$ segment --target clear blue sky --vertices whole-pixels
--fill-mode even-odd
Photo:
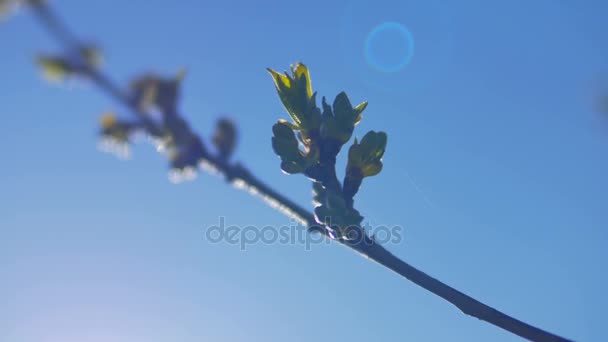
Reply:
[[[285,116],[265,67],[284,69],[299,59],[311,68],[314,88],[330,98],[345,89],[353,102],[370,101],[357,136],[371,129],[387,131],[389,140],[383,173],[365,183],[355,204],[371,223],[405,226],[403,243],[387,246],[394,253],[445,282],[516,317],[567,337],[584,341],[607,341],[606,317],[608,278],[608,122],[594,111],[593,98],[608,71],[607,4],[604,0],[418,1],[409,0],[277,1],[54,1],[73,29],[105,48],[107,70],[121,83],[146,70],[172,73],[183,65],[189,70],[180,107],[197,131],[209,137],[216,117],[224,113],[238,121],[242,138],[236,155],[262,178],[305,206],[310,206],[310,185],[303,177],[283,175],[270,146],[271,125]],[[507,333],[463,314],[444,301],[335,244],[313,247],[258,244],[243,252],[233,245],[207,243],[204,231],[224,216],[230,225],[288,225],[288,219],[247,194],[226,186],[219,178],[203,175],[195,182],[175,186],[167,181],[166,162],[147,145],[136,146],[132,161],[124,162],[96,151],[97,117],[107,109],[122,109],[86,83],[54,88],[41,80],[31,62],[35,53],[58,48],[24,11],[0,26],[0,154],[0,342],[312,341],[519,341]],[[398,22],[409,30],[414,50],[409,52],[402,35],[385,31],[368,40],[368,34],[384,22]],[[410,63],[399,72],[383,73],[366,58],[366,40],[377,63],[399,63],[400,58],[412,52]]]

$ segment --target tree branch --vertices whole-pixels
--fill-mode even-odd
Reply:
[[[519,336],[532,341],[568,341],[568,340],[533,326],[509,316],[447,285],[419,270],[395,256],[378,244],[361,229],[363,236],[356,241],[334,240],[389,269],[427,290],[453,304],[464,313],[494,325]],[[228,182],[259,196],[271,205],[315,231],[327,235],[327,231],[323,229],[314,229],[317,225],[313,214],[281,194],[256,177],[245,167],[239,163],[231,163],[206,151],[202,151],[200,158],[212,168],[220,172]],[[111,98],[129,108],[136,117],[141,120],[149,131],[157,128],[155,122],[132,101],[128,95],[108,77],[104,74],[90,66],[85,66],[81,72],[94,84]],[[80,42],[54,13],[51,8],[42,1],[29,1],[36,17],[45,29],[61,44],[67,53],[71,53],[83,46]]]

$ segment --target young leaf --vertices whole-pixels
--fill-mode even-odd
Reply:
[[[368,177],[376,175],[380,173],[383,167],[382,158],[386,149],[387,135],[383,132],[379,132],[369,131],[359,143],[355,138],[355,141],[349,150],[348,160],[343,190],[344,194],[347,198],[352,198],[357,192],[361,184],[364,177]]]
[[[363,102],[354,109],[346,93],[342,92],[336,96],[333,105],[333,109],[326,104],[325,99],[323,99],[323,119],[321,131],[322,136],[337,141],[342,145],[350,140],[355,126],[362,118],[361,112],[367,107],[367,102]]]
[[[293,174],[303,172],[305,169],[305,161],[300,150],[299,149],[297,140],[293,130],[284,122],[278,122],[273,127],[272,147],[274,151],[282,160],[281,167],[283,171],[289,174]]]
[[[274,81],[278,95],[286,110],[294,122],[294,126],[303,131],[305,135],[318,130],[321,122],[321,114],[316,105],[316,96],[312,89],[312,85],[310,79],[310,74],[307,67],[303,63],[298,63],[294,66],[290,66],[292,74],[282,74],[271,69],[267,69]]]

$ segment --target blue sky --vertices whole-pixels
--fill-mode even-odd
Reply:
[[[355,201],[358,209],[374,225],[403,225],[403,242],[386,247],[410,263],[466,293],[512,315],[553,332],[581,341],[606,341],[608,238],[608,122],[594,110],[594,97],[606,85],[608,50],[605,1],[534,0],[492,1],[353,0],[328,2],[242,1],[88,1],[65,0],[52,2],[77,32],[104,47],[107,71],[124,84],[135,75],[151,70],[169,74],[184,66],[189,70],[180,107],[196,130],[208,138],[218,117],[225,114],[238,122],[241,133],[237,156],[259,176],[304,206],[310,206],[310,183],[302,177],[283,175],[270,146],[271,125],[285,115],[265,68],[284,69],[299,60],[310,66],[314,89],[331,99],[343,89],[354,102],[370,101],[356,135],[361,136],[369,130],[384,130],[390,135],[383,173],[365,182]],[[0,25],[0,115],[2,119],[0,185],[0,341],[30,342],[111,341],[307,341],[311,340],[518,341],[514,336],[464,315],[444,301],[335,244],[315,246],[309,252],[301,245],[255,244],[243,252],[234,246],[206,242],[204,230],[224,217],[230,225],[286,225],[290,220],[247,194],[226,186],[219,178],[203,175],[193,183],[174,185],[167,181],[166,162],[147,145],[137,146],[128,163],[97,151],[97,119],[104,110],[125,110],[84,82],[54,88],[41,80],[32,63],[34,53],[58,49],[25,11]],[[398,22],[410,32],[412,52],[401,34],[384,31],[369,42],[369,33],[385,22]],[[409,64],[398,72],[382,72],[365,57],[371,55],[379,63],[398,63],[407,52],[413,54]]]

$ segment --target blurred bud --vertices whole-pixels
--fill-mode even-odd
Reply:
[[[292,75],[285,74],[281,74],[271,69],[267,69],[274,81],[279,97],[288,113],[294,122],[292,128],[303,131],[306,136],[313,134],[319,129],[321,121],[321,114],[316,105],[316,94],[313,92],[308,68],[303,63],[298,63],[294,66],[291,66]]]
[[[75,74],[75,69],[71,65],[67,59],[60,57],[40,55],[36,61],[42,71],[45,78],[51,81],[63,81],[69,77]]]
[[[157,135],[153,135],[147,131],[148,135],[149,141],[154,145],[157,152],[167,156],[170,154],[171,146],[173,140],[171,135],[168,132],[164,131]]]
[[[42,5],[45,1],[41,0],[0,0],[0,20],[1,20],[11,14],[12,11],[21,5],[30,5],[34,6],[38,5]]]
[[[295,135],[290,125],[282,121],[280,121],[273,126],[272,146],[274,151],[282,160],[281,169],[288,174],[302,173],[303,172],[312,165],[318,162],[319,153],[317,148],[313,147],[308,147],[306,152],[301,151]]]
[[[14,8],[18,5],[19,1],[13,0],[0,0],[0,19],[2,19],[8,16]]]
[[[129,134],[132,128],[131,125],[125,122],[121,122],[114,113],[107,113],[102,116],[100,120],[101,130],[101,134],[105,136],[109,136],[113,137],[117,140],[127,141],[129,137]]]
[[[87,66],[91,68],[96,68],[100,66],[103,62],[103,58],[100,50],[96,46],[90,45],[81,48],[79,52],[82,59]]]
[[[169,79],[162,78],[153,74],[148,74],[134,80],[131,84],[131,88],[133,92],[133,97],[135,102],[141,110],[148,110],[155,108],[166,114],[174,112],[176,108],[179,97],[179,92],[181,83],[185,77],[185,70],[180,70],[177,74],[175,78]]]
[[[221,158],[228,159],[232,154],[236,145],[237,137],[237,131],[235,126],[233,122],[228,119],[223,118],[218,120],[214,136],[213,135],[212,141],[214,145],[217,149]]]
[[[115,114],[111,112],[106,112],[108,113],[104,113],[100,119],[100,124],[103,129],[107,129],[112,127],[115,126],[118,121],[118,120]]]
[[[187,175],[193,172],[195,173],[205,154],[205,151],[201,141],[198,137],[192,136],[184,142],[182,138],[179,142],[174,140],[168,144],[168,155],[170,163],[170,168],[171,172],[177,172],[183,175]],[[193,177],[185,177],[184,180],[188,180]]]
[[[106,113],[101,117],[100,122],[101,127],[100,131],[101,141],[100,148],[105,152],[109,152],[123,158],[129,157],[130,151],[130,138],[139,128],[138,124],[119,120],[114,113]]]

